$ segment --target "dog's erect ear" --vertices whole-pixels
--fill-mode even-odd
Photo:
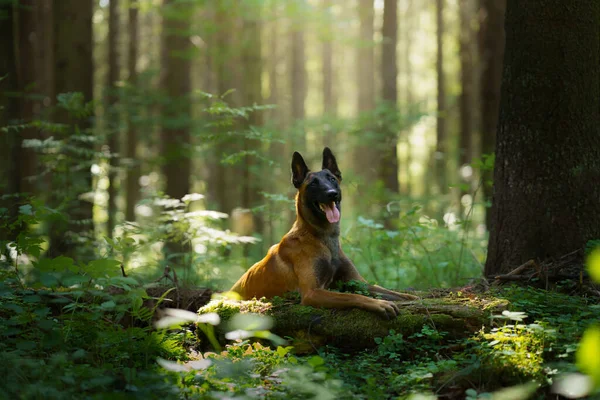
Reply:
[[[292,182],[295,187],[298,188],[302,185],[309,171],[309,169],[306,164],[302,156],[298,152],[294,152],[292,161],[291,165],[292,173]]]
[[[342,175],[337,165],[335,157],[329,148],[325,147],[323,151],[323,156],[322,169],[327,169],[337,177],[340,183],[342,179]]]

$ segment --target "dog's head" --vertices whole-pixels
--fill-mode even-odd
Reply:
[[[317,172],[311,172],[302,157],[298,152],[294,152],[291,165],[292,171],[292,183],[298,190],[297,202],[299,211],[305,219],[314,224],[337,224],[340,219],[342,194],[340,186],[342,176],[334,156],[330,149],[326,147],[323,152],[322,170]]]

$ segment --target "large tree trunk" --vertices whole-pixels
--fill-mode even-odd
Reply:
[[[438,195],[445,194],[448,188],[446,170],[447,172],[447,130],[446,128],[447,124],[446,120],[447,116],[446,103],[446,87],[444,69],[444,52],[443,39],[445,27],[444,26],[444,0],[436,0],[436,18],[437,30],[436,34],[437,48],[436,73],[437,73],[437,112],[436,135],[436,148],[434,157],[435,175],[438,185]]]
[[[561,0],[508,0],[506,12],[506,48],[497,139],[493,204],[491,212],[491,231],[485,272],[488,276],[506,272],[527,260],[557,257],[584,247],[588,240],[600,238],[600,148],[597,144],[600,133],[600,3],[596,1],[565,2]]]
[[[108,69],[106,89],[109,95],[105,96],[108,120],[107,123],[109,139],[108,144],[111,155],[116,155],[118,151],[119,135],[119,128],[118,113],[115,109],[116,100],[115,85],[119,78],[119,51],[118,47],[119,27],[119,0],[110,0],[109,4],[108,33]],[[117,204],[116,200],[117,194],[117,158],[114,156],[109,157],[109,169],[108,173],[109,183],[108,191],[107,228],[108,237],[112,237],[115,226],[115,221],[117,210]]]
[[[129,115],[128,126],[126,156],[132,162],[127,171],[126,188],[126,206],[125,217],[127,221],[135,221],[135,206],[139,199],[139,179],[141,174],[140,163],[137,154],[137,147],[138,143],[137,132],[133,119]],[[137,81],[137,73],[138,43],[138,13],[137,0],[130,0],[128,14],[129,39],[128,48],[128,80],[130,85],[135,85]]]
[[[191,115],[190,93],[191,89],[191,62],[189,58],[189,52],[191,44],[189,39],[190,21],[190,13],[181,8],[181,4],[174,0],[164,0],[165,16],[163,20],[162,49],[162,63],[161,86],[169,98],[169,103],[163,110],[163,119],[168,120],[162,127],[161,138],[162,147],[161,152],[164,159],[162,169],[165,179],[165,194],[172,198],[180,199],[190,192],[190,178],[191,170],[189,122]],[[188,247],[178,243],[165,243],[166,251],[172,253],[178,253],[187,251]],[[181,122],[173,123],[174,118]]]
[[[53,2],[53,14],[61,18],[54,18],[54,67],[56,72],[54,76],[55,94],[82,92],[85,102],[93,100],[93,75],[94,69],[92,53],[93,46],[92,29],[93,0],[62,0]],[[79,199],[80,193],[92,191],[92,182],[90,168],[92,161],[91,156],[82,156],[77,162],[79,167],[71,171],[66,186],[56,183],[51,192],[57,197],[59,190],[70,200],[64,211],[68,214],[68,226],[51,226],[50,233],[50,242],[47,255],[53,257],[62,255],[74,257],[78,252],[82,261],[91,256],[90,246],[78,246],[76,241],[81,240],[81,236],[88,235],[93,231],[92,202]],[[56,121],[70,126],[70,132],[83,131],[91,128],[91,119],[75,120],[64,110],[58,110],[55,115]],[[65,196],[61,195],[57,201],[63,202]]]
[[[15,58],[14,20],[16,15],[13,11],[13,6],[11,2],[0,2],[0,77],[3,77],[0,81],[0,128],[15,123],[19,113],[19,105],[17,99],[8,95],[17,91],[17,79]],[[18,163],[18,156],[20,148],[20,140],[16,133],[0,133],[0,192],[8,194],[14,194],[20,192],[20,177]],[[0,207],[8,209],[8,213],[12,220],[16,217],[18,210],[13,199],[0,199]],[[14,240],[19,232],[6,229],[0,229],[0,240]],[[0,248],[0,254],[4,255],[9,252],[5,248]]]
[[[385,189],[391,194],[399,194],[397,146],[397,127],[398,123],[397,112],[397,77],[398,73],[396,55],[397,37],[397,0],[385,0],[383,17],[382,34],[381,67],[382,93],[382,100],[388,114],[386,120],[388,124],[383,124],[383,130],[381,140],[382,144],[379,161],[379,178],[383,181]],[[388,229],[392,228],[391,218],[386,214],[385,223]]]
[[[496,131],[500,106],[500,93],[505,40],[504,19],[506,0],[480,0],[483,18],[480,24],[479,40],[480,62],[482,67],[480,87],[481,103],[481,129],[480,150],[482,155],[491,155],[495,150]],[[493,171],[489,169],[483,171],[481,178],[483,182],[483,193],[486,204],[491,203],[492,195],[492,185]],[[486,207],[486,227],[490,228],[490,209]]]
[[[459,175],[463,184],[470,185],[471,181],[471,175],[466,174],[465,167],[471,164],[473,148],[472,143],[474,119],[473,112],[475,110],[474,93],[474,59],[473,43],[475,38],[472,26],[473,12],[473,0],[461,0],[459,4],[460,14],[460,35],[459,39],[460,57],[460,79],[461,83],[460,106],[459,164]],[[461,187],[459,201],[461,213],[461,217],[464,217],[462,200],[465,195],[471,191],[465,187]]]

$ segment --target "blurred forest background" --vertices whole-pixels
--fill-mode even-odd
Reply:
[[[287,231],[295,218],[289,168],[293,151],[302,152],[311,168],[319,169],[322,146],[332,147],[343,173],[342,245],[367,279],[395,288],[461,285],[481,275],[487,243],[486,217],[489,207],[504,41],[504,1],[496,0],[127,0],[23,0],[12,10],[12,0],[2,0],[1,50],[3,101],[0,171],[5,206],[13,208],[32,196],[41,211],[27,229],[37,234],[41,253],[49,257],[65,256],[84,261],[100,256],[116,258],[127,270],[151,277],[160,275],[166,265],[177,266],[188,281],[225,288]],[[23,224],[2,233],[15,239]]]

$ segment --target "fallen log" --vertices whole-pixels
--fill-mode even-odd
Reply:
[[[265,299],[245,301],[222,299],[213,300],[199,310],[199,314],[216,313],[221,317],[221,324],[217,326],[217,335],[221,343],[225,343],[224,334],[228,329],[227,322],[236,313],[256,313],[272,317],[274,325],[270,331],[284,338],[291,338],[291,343],[299,353],[310,352],[324,345],[331,345],[346,351],[355,351],[376,346],[375,338],[387,336],[392,329],[406,337],[421,331],[425,324],[440,332],[447,332],[446,338],[453,339],[468,337],[490,323],[490,316],[500,313],[507,308],[508,302],[502,299],[479,296],[460,296],[455,293],[441,297],[397,302],[401,312],[395,319],[387,320],[373,313],[359,309],[350,309],[342,310],[317,308],[300,305],[298,298],[290,300],[277,298],[271,301]]]

